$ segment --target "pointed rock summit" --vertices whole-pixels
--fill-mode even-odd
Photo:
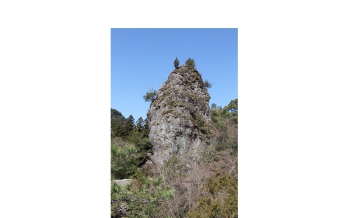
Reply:
[[[210,133],[213,126],[211,121],[209,103],[210,97],[200,74],[194,67],[186,66],[181,66],[171,72],[167,80],[164,84],[158,91],[158,95],[152,102],[147,115],[150,131],[149,135],[150,141],[153,147],[154,158],[159,168],[173,155],[176,154],[183,160],[192,162],[196,162],[200,157],[202,152],[210,143]]]

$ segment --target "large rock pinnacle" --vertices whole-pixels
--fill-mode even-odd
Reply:
[[[201,76],[196,69],[186,66],[181,67],[171,72],[166,82],[158,91],[157,98],[153,101],[147,114],[150,131],[149,138],[153,146],[154,158],[159,168],[175,153],[182,159],[188,161],[195,162],[200,158],[202,151],[210,144],[210,131],[212,127],[209,106],[210,97],[205,87]]]

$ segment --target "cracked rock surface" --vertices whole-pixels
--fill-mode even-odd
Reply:
[[[213,125],[211,121],[209,103],[210,97],[204,84],[201,76],[196,69],[186,66],[182,66],[170,73],[169,77],[162,87],[158,91],[157,98],[151,104],[147,116],[150,132],[149,137],[153,148],[154,158],[159,168],[173,155],[176,154],[182,159],[187,161],[196,162],[200,157],[202,152],[210,143],[210,131]]]

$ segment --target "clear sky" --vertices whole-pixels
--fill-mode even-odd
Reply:
[[[196,68],[202,75],[203,80],[207,80],[213,84],[208,90],[211,97],[210,104],[215,103],[219,106],[225,107],[231,100],[238,98],[238,82],[237,63],[238,59],[237,55],[238,51],[238,29],[121,29],[111,29],[111,108],[115,109],[121,112],[126,119],[131,114],[136,121],[139,117],[145,118],[151,102],[144,102],[143,95],[151,88],[158,90],[167,79],[169,75],[174,69],[173,63],[176,57],[180,62],[182,66],[189,57],[195,60]]]

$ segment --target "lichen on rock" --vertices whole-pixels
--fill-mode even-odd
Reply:
[[[161,167],[173,154],[177,154],[182,160],[194,162],[198,161],[201,156],[202,151],[210,144],[210,135],[213,125],[211,121],[209,103],[210,97],[205,87],[201,76],[195,68],[186,66],[181,66],[171,72],[167,80],[164,84],[158,91],[157,98],[152,101],[147,115],[150,131],[149,135],[150,141],[153,147],[154,157],[158,167]]]

